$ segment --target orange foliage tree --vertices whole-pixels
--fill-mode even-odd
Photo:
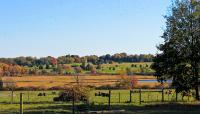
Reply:
[[[0,63],[0,75],[5,76],[15,76],[27,74],[27,68],[17,65],[10,65],[2,63]]]

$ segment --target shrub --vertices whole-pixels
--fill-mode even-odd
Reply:
[[[43,66],[41,65],[40,64],[39,69],[43,69]]]
[[[93,74],[94,74],[98,73],[96,72],[96,68],[94,66],[91,70],[92,75]]]
[[[65,91],[59,93],[59,96],[54,98],[53,100],[56,101],[72,101],[74,97],[75,102],[76,101],[84,101],[84,102],[88,101],[89,95],[89,93],[90,89],[86,87],[82,86],[80,86],[76,85],[76,86],[65,88]]]
[[[126,76],[121,76],[121,77],[116,84],[116,88],[121,89],[130,89],[131,87],[131,78]]]
[[[132,89],[137,87],[138,81],[138,79],[136,77],[132,76],[131,81],[131,87]]]
[[[151,89],[151,87],[147,85],[144,85],[139,88],[143,89]]]
[[[78,74],[82,72],[82,68],[78,66],[79,67],[75,67],[74,69],[76,74],[77,73]]]

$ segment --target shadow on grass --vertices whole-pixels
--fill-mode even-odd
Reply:
[[[165,103],[163,104],[158,104],[144,105],[138,106],[140,105],[126,104],[122,104],[124,105],[117,104],[111,105],[111,110],[125,110],[125,112],[119,114],[122,114],[160,114],[195,114],[199,114],[200,110],[200,104],[198,103],[189,104],[173,103]],[[30,109],[29,111],[25,111],[25,114],[63,114],[70,114],[72,109],[72,106],[70,105],[62,104],[60,105],[46,106],[42,106],[35,108]],[[89,110],[94,111],[98,111],[107,110],[109,106],[105,105],[91,105],[90,107],[89,105]]]
[[[59,102],[45,101],[41,101],[39,102],[23,102],[23,104],[64,104],[64,102]],[[12,102],[14,103],[8,102],[0,102],[0,104],[19,104],[21,102]]]

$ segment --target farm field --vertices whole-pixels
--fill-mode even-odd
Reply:
[[[3,82],[6,83],[8,82],[8,84],[11,80],[16,83],[16,85],[18,88],[23,87],[27,88],[30,87],[38,87],[42,89],[48,89],[54,87],[59,87],[68,86],[74,84],[76,81],[76,76],[24,76],[20,77],[2,77]],[[79,81],[84,85],[88,85],[96,87],[105,86],[109,85],[110,86],[114,86],[121,78],[121,76],[117,75],[104,75],[94,76],[90,75],[92,76],[79,76]],[[153,87],[161,85],[157,82],[139,82],[138,85],[138,87],[144,86]],[[152,76],[147,76],[135,75],[132,77],[134,77],[138,80],[156,80],[156,78]],[[5,84],[4,85],[5,87]]]
[[[153,62],[140,62],[128,63],[122,62],[124,63],[118,63],[106,64],[102,64],[101,69],[98,70],[99,73],[103,73],[114,74],[119,74],[120,70],[125,70],[123,69],[129,68],[130,70],[130,72],[135,73],[142,74],[142,73],[147,74],[151,73],[150,74],[154,72],[150,67],[152,63]]]
[[[129,91],[130,90],[112,90],[111,93],[111,109],[116,110],[127,110],[123,113],[126,114],[135,114],[139,113],[144,114],[157,114],[164,113],[169,114],[167,113],[173,114],[180,113],[180,114],[184,112],[184,114],[196,114],[200,111],[199,102],[194,102],[194,100],[191,96],[189,99],[185,97],[182,102],[182,98],[180,94],[178,96],[178,102],[174,102],[175,100],[175,95],[173,94],[170,95],[166,94],[164,96],[164,103],[161,102],[161,94],[159,93],[147,92],[149,93],[142,93],[142,99],[143,101],[141,105],[139,103],[139,95],[138,93],[132,94],[132,102],[130,103],[126,102],[130,100]],[[53,98],[58,96],[59,92],[60,91],[15,91],[14,94],[13,104],[11,104],[11,92],[9,91],[1,91],[0,94],[0,113],[3,114],[5,113],[10,114],[15,114],[19,112],[19,95],[21,92],[25,94],[23,96],[24,106],[24,113],[27,114],[32,114],[36,113],[41,114],[65,114],[71,113],[72,106],[71,108],[72,103],[68,102],[55,102],[54,103]],[[107,97],[102,97],[93,95],[97,92],[108,92],[108,90],[92,90],[90,94],[90,103],[95,105],[91,105],[90,108],[92,110],[105,110],[107,109],[108,99]],[[46,93],[46,96],[38,96],[39,93]],[[119,98],[119,92],[120,94],[120,101]],[[81,103],[76,103],[76,105],[80,104]],[[186,107],[188,108],[183,108]]]

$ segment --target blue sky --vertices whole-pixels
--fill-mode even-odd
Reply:
[[[170,0],[0,0],[0,57],[32,56],[40,57],[49,55],[57,57],[58,56],[67,54],[88,55],[101,55],[109,53],[110,54],[122,52],[125,52],[129,54],[147,54],[149,53],[154,54],[158,51],[155,46],[163,41],[160,37],[165,26],[165,21],[163,17],[167,12],[167,10],[170,5]]]

